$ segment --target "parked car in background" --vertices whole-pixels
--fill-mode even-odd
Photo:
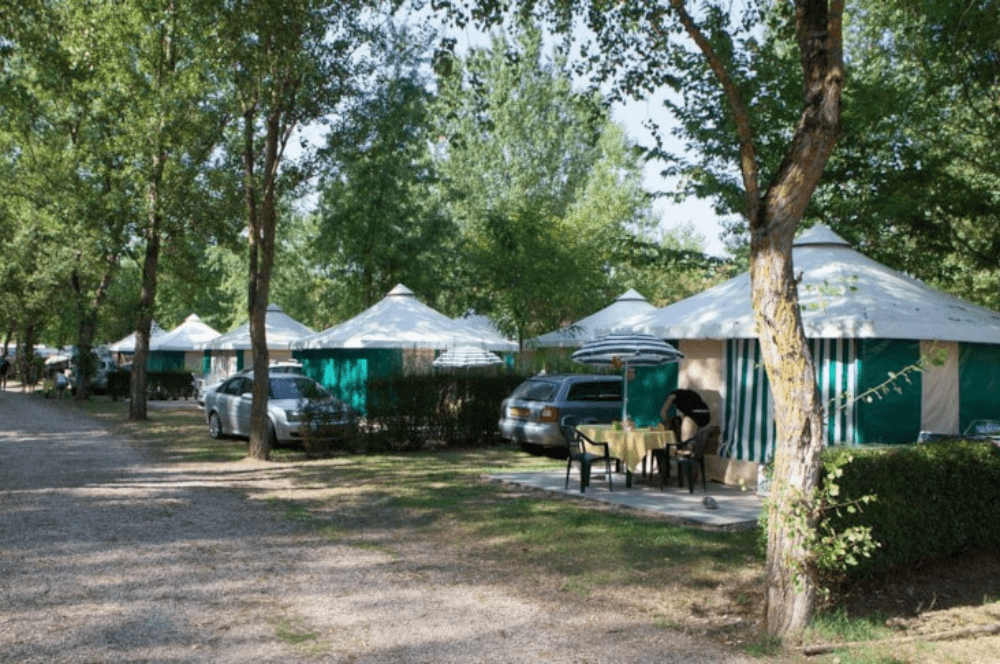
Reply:
[[[252,374],[252,369],[243,369],[232,374],[226,378],[221,380],[214,380],[211,384],[206,384],[202,381],[196,380],[197,401],[200,407],[204,407],[206,393],[217,390],[228,378],[238,375],[247,375]],[[269,373],[282,373],[303,374],[302,365],[300,362],[293,360],[279,361],[272,362],[269,366]]]
[[[499,425],[501,436],[519,445],[527,451],[538,452],[544,448],[565,447],[567,443],[559,428],[563,417],[572,416],[581,421],[588,420],[607,423],[620,418],[622,410],[622,376],[584,374],[561,374],[557,375],[539,375],[522,382],[502,404]]]
[[[269,382],[267,411],[272,445],[283,442],[301,442],[309,426],[322,428],[324,435],[333,438],[348,434],[357,423],[357,414],[351,407],[333,396],[313,379],[300,374],[276,371],[269,374]],[[216,389],[205,393],[204,409],[210,436],[216,439],[227,436],[249,437],[253,382],[253,372],[239,372],[226,380]]]

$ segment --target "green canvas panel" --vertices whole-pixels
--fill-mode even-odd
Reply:
[[[973,421],[982,419],[1000,420],[1000,346],[994,345],[962,343],[959,348],[959,430],[964,433]]]
[[[817,384],[823,406],[825,421],[826,445],[851,445],[859,443],[857,432],[857,410],[855,401],[852,397],[855,393],[854,387],[857,381],[856,341],[852,339],[844,339],[815,338],[809,340],[816,371]]]
[[[773,400],[758,341],[754,339],[732,339],[727,342],[726,373],[727,398],[725,402],[723,436],[724,443],[719,456],[749,461],[765,461],[773,458],[776,435]],[[857,410],[851,400],[841,400],[842,407],[832,408],[828,405],[837,401],[838,395],[853,394],[857,376],[856,343],[850,339],[809,339],[810,349],[815,361],[817,384],[826,412],[825,431],[826,444],[857,444]]]
[[[363,416],[367,415],[369,394],[368,385],[369,379],[388,377],[402,372],[402,351],[395,349],[323,349],[294,351],[293,356],[302,362],[304,372],[354,408]]]
[[[679,369],[677,362],[653,367],[635,367],[635,378],[629,382],[628,391],[628,416],[640,427],[654,426],[660,422],[660,411],[667,394],[677,388]]]
[[[915,442],[918,438],[921,420],[921,405],[922,395],[921,376],[919,372],[908,372],[905,378],[898,378],[885,393],[864,398],[857,402],[858,439],[864,443],[898,444]],[[899,373],[909,366],[916,364],[920,358],[920,340],[902,340],[862,339],[859,343],[859,361],[857,394],[862,394],[888,380],[891,372]]]
[[[157,372],[177,370],[182,370],[185,366],[185,351],[156,351],[150,353],[147,365],[148,371]]]
[[[723,440],[720,456],[749,461],[760,461],[770,456],[769,450],[773,448],[774,431],[768,380],[760,356],[759,345],[755,339],[732,339],[727,342],[726,373],[726,388],[728,396],[725,404]]]
[[[207,376],[211,371],[211,352],[207,350],[203,352],[202,363],[202,373]]]

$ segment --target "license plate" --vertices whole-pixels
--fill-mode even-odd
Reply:
[[[521,419],[529,419],[531,413],[529,409],[516,407],[511,407],[509,411],[511,417]]]

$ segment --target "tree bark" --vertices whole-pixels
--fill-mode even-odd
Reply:
[[[767,588],[764,611],[766,631],[778,637],[805,628],[815,608],[815,577],[806,543],[817,522],[812,493],[818,484],[822,445],[822,410],[813,363],[801,319],[792,256],[793,238],[840,133],[840,105],[843,82],[842,41],[843,0],[795,0],[796,36],[801,55],[804,106],[802,116],[783,161],[764,195],[760,196],[759,171],[750,114],[726,66],[687,9],[684,0],[671,0],[671,9],[704,56],[726,95],[738,131],[740,166],[751,238],[750,268],[752,297],[762,354],[774,398],[776,435],[772,494],[768,508]]]
[[[802,59],[805,108],[785,159],[765,195],[764,204],[756,218],[751,218],[751,287],[762,354],[772,391],[776,416],[776,442],[771,497],[768,508],[768,539],[766,573],[765,623],[768,634],[781,636],[806,628],[815,608],[816,578],[806,541],[818,522],[813,493],[819,484],[820,456],[823,448],[822,423],[823,409],[815,379],[815,370],[802,323],[792,257],[793,237],[841,131],[840,102],[843,83],[842,42],[842,1],[800,0],[796,1],[796,33]]]
[[[158,215],[150,214],[150,223],[146,231],[146,247],[143,266],[143,278],[138,310],[139,314],[135,330],[134,353],[130,384],[129,419],[133,421],[144,420],[148,418],[147,405],[148,362],[157,280],[158,262],[161,244],[158,219]]]

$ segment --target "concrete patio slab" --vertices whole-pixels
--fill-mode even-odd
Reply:
[[[670,486],[661,492],[658,481],[636,479],[631,488],[626,488],[624,475],[614,477],[614,487],[611,491],[603,478],[595,476],[584,493],[579,491],[579,475],[574,471],[570,476],[569,488],[565,489],[566,479],[565,470],[550,470],[513,473],[490,474],[488,478],[505,483],[536,489],[586,501],[591,501],[653,515],[678,524],[721,530],[738,530],[756,528],[763,500],[753,491],[713,482],[709,483],[706,492],[697,484],[693,494],[686,488]],[[714,508],[705,505],[709,496],[714,503]]]

